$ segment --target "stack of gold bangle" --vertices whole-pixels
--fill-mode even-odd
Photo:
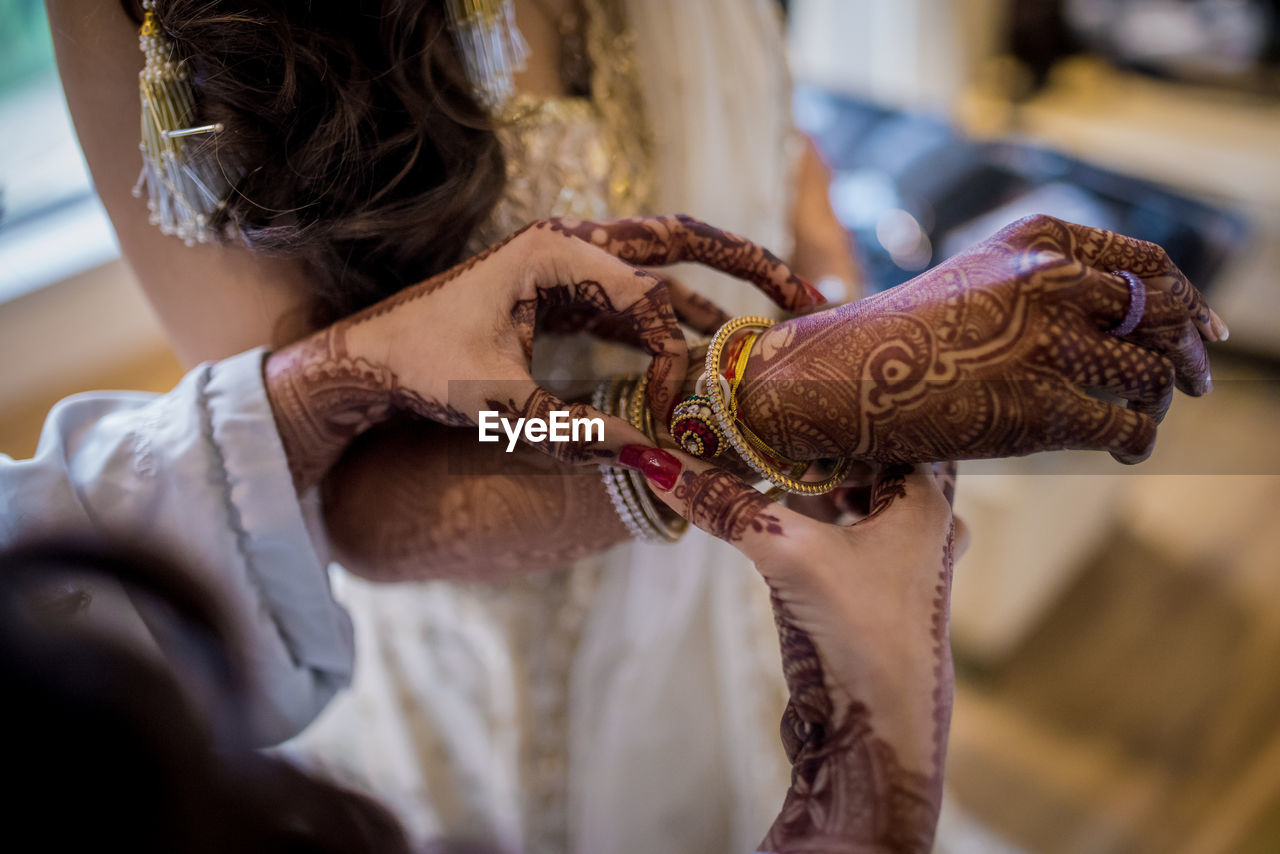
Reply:
[[[601,472],[602,480],[618,515],[634,538],[659,542],[674,543],[682,537],[689,525],[686,520],[662,513],[642,474],[621,467],[603,466]],[[651,414],[645,402],[647,377],[628,376],[602,381],[595,390],[591,403],[595,408],[608,415],[622,418],[646,435],[654,446],[658,444]]]
[[[752,347],[760,332],[772,326],[775,321],[759,316],[743,316],[730,321],[719,329],[708,347],[704,372],[698,384],[698,392],[710,398],[712,413],[722,434],[743,461],[763,478],[781,490],[796,494],[818,495],[831,491],[844,481],[850,466],[848,458],[838,461],[829,476],[821,481],[809,482],[800,480],[809,465],[803,462],[795,463],[770,448],[738,418],[736,391]],[[745,329],[757,329],[739,350],[730,382],[720,375],[720,362],[726,345],[736,333]],[[790,471],[779,471],[784,464]]]

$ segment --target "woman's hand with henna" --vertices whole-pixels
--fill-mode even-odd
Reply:
[[[849,455],[887,463],[1006,456],[1066,448],[1107,450],[1124,463],[1148,457],[1175,387],[1196,396],[1211,390],[1205,342],[1225,338],[1226,328],[1159,246],[1109,232],[1036,215],[1020,221],[909,282],[857,303],[781,323],[765,333],[757,344],[737,395],[742,418],[762,439],[789,457],[803,459]],[[1107,333],[1122,323],[1130,307],[1130,286],[1116,271],[1128,271],[1141,278],[1146,306],[1137,328],[1121,337]],[[1098,400],[1091,392],[1103,392],[1120,403]]]
[[[955,527],[949,500],[949,472],[936,475],[929,465],[879,472],[873,487],[871,513],[850,527],[821,523],[775,503],[732,474],[677,452],[672,454],[684,466],[672,490],[654,490],[674,510],[702,529],[737,546],[755,565],[770,587],[790,698],[781,726],[783,743],[793,767],[792,783],[781,812],[760,849],[769,852],[929,851],[936,825],[954,685],[948,635],[949,601]]]
[[[549,317],[557,330],[586,330],[639,347],[653,356],[648,372],[648,405],[663,423],[684,379],[688,353],[668,286],[640,266],[696,261],[753,282],[785,308],[801,311],[822,299],[764,248],[687,217],[661,217],[598,223],[564,220],[541,220],[460,265],[370,307],[272,355],[265,366],[268,392],[299,490],[316,482],[358,433],[401,409],[449,425],[475,425],[481,411],[497,411],[501,417],[547,418],[552,410],[566,411],[571,418],[600,417],[606,422],[604,441],[530,443],[571,463],[610,461],[620,446],[643,438],[623,421],[606,417],[584,404],[567,404],[539,387],[528,375],[535,326]],[[693,314],[705,308],[681,293],[679,304]]]

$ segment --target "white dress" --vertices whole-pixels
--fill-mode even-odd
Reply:
[[[356,623],[357,664],[353,687],[287,750],[388,802],[418,839],[439,836],[488,839],[512,851],[611,854],[754,851],[781,803],[790,774],[776,734],[785,694],[766,588],[747,561],[731,548],[695,530],[676,546],[632,543],[568,568],[493,586],[430,582],[375,585],[339,574],[334,587]],[[653,129],[657,211],[689,213],[787,252],[789,102],[780,28],[773,0],[632,0],[626,7],[636,44],[645,108]],[[508,191],[482,241],[543,215],[607,219],[622,213],[610,203],[615,151],[590,100],[535,103],[508,139],[512,172]],[[733,313],[768,311],[768,303],[747,285],[689,269],[679,275]],[[562,363],[574,353],[537,354]]]

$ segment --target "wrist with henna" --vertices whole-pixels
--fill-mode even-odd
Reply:
[[[496,581],[558,567],[629,540],[630,535],[614,509],[597,471],[563,462],[522,444],[509,454],[491,444],[479,444],[473,432],[404,416],[373,428],[358,438],[325,479],[322,488],[326,527],[337,559],[350,571],[377,582],[445,578],[473,581]]]
[[[325,329],[274,353],[266,360],[264,371],[267,394],[296,488],[300,493],[317,483],[358,435],[369,427],[386,419],[396,406],[397,386],[395,375],[363,358],[353,357],[347,353],[344,326],[340,324]]]

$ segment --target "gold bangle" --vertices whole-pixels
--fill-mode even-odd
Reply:
[[[726,344],[739,330],[753,327],[765,330],[775,324],[773,320],[759,316],[744,316],[730,320],[717,331],[707,351],[705,369],[699,384],[706,387],[698,390],[710,397],[713,415],[719,427],[740,458],[763,478],[782,490],[795,494],[815,495],[830,492],[843,482],[850,466],[850,459],[841,459],[835,466],[830,476],[820,482],[806,482],[799,479],[802,474],[798,465],[790,473],[778,471],[763,454],[755,449],[747,438],[741,424],[736,418],[736,386],[723,381],[719,374],[720,357]],[[770,456],[784,458],[770,450]]]
[[[657,440],[652,421],[652,415],[645,401],[648,380],[646,375],[641,375],[630,390],[628,404],[626,408],[626,418],[631,425],[642,432],[656,445]]]
[[[730,385],[730,400],[735,418],[737,414],[736,393],[742,379],[750,353],[755,343],[763,333],[754,331],[748,333],[740,346]]]
[[[800,477],[808,467],[806,463],[794,461],[777,452],[759,438],[739,416],[737,392],[742,381],[751,352],[756,342],[763,333],[749,332],[743,342],[739,350],[730,385],[729,401],[734,422],[747,440],[765,459],[773,464],[775,468],[788,468],[792,477]]]
[[[627,469],[625,473],[630,483],[632,493],[646,521],[658,536],[649,538],[672,543],[679,541],[688,529],[688,521],[678,516],[673,519],[664,517],[654,499],[644,476],[640,473]],[[652,414],[645,399],[647,388],[647,375],[641,375],[627,391],[624,386],[623,398],[626,402],[625,410],[627,419],[632,426],[645,434],[656,448],[658,442],[653,425]]]

